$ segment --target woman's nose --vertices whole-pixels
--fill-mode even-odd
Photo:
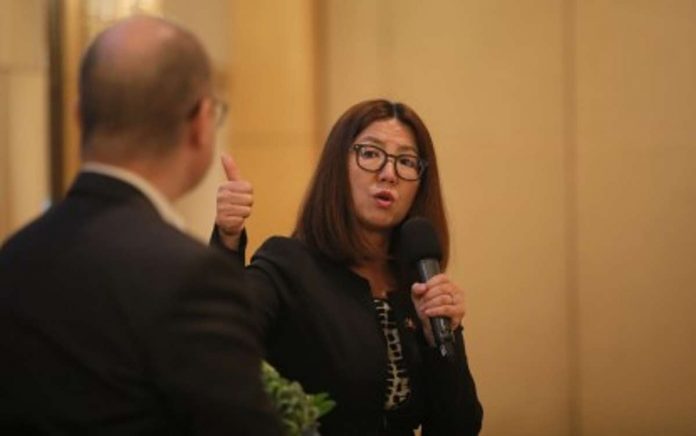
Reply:
[[[388,182],[392,183],[396,182],[398,177],[396,173],[396,161],[394,157],[387,157],[382,168],[379,172],[379,180]]]

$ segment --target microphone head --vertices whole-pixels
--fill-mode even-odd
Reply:
[[[438,237],[434,227],[426,218],[420,217],[412,217],[402,224],[399,235],[399,243],[400,247],[399,251],[400,257],[406,264],[412,264],[422,259],[434,259],[441,260],[442,252]]]

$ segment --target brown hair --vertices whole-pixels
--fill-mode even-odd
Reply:
[[[373,122],[393,118],[408,126],[414,135],[420,156],[427,161],[427,168],[421,179],[417,194],[407,216],[421,216],[429,219],[435,228],[442,247],[442,269],[446,267],[449,255],[449,235],[441,192],[437,162],[430,134],[419,116],[406,104],[379,99],[364,101],[349,108],[339,119],[330,131],[308,190],[297,221],[293,236],[303,241],[311,248],[336,261],[354,263],[365,256],[367,249],[365,242],[358,238],[356,215],[351,195],[346,162],[353,142],[358,135]],[[390,251],[394,250],[393,236]]]

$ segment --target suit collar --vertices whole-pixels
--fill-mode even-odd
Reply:
[[[173,207],[169,200],[154,186],[147,180],[141,176],[124,168],[97,162],[85,162],[82,167],[82,173],[94,173],[118,180],[133,187],[143,196],[148,200],[162,218],[171,225],[182,231],[185,231],[185,224],[183,219]]]
[[[93,196],[111,200],[115,202],[131,203],[143,209],[147,210],[155,216],[171,225],[171,222],[165,220],[151,201],[139,190],[134,186],[122,180],[109,176],[92,172],[80,172],[67,194],[67,197],[80,196]]]

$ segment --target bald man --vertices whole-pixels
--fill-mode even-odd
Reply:
[[[199,183],[210,164],[221,107],[212,92],[209,59],[194,35],[166,21],[139,16],[119,23],[100,34],[87,50],[81,64],[79,90],[79,116],[82,132],[82,170],[64,200],[8,240],[0,252],[0,434],[179,435],[199,434],[242,435],[279,435],[279,422],[260,386],[260,347],[254,325],[248,316],[250,301],[240,267],[185,235],[171,203]]]

